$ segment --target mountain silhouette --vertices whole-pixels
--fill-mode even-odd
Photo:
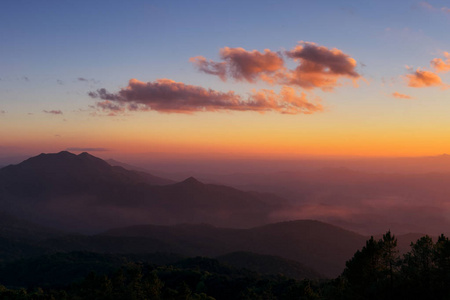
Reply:
[[[220,226],[247,227],[269,223],[271,213],[287,204],[286,200],[273,195],[245,192],[229,187],[218,185],[204,184],[192,177],[178,183],[143,172],[128,170],[119,166],[112,166],[103,160],[84,152],[78,155],[65,151],[54,154],[42,154],[28,159],[17,165],[11,165],[0,169],[0,209],[16,216],[48,226],[54,226],[63,229],[87,232],[93,232],[109,228],[143,223],[168,224],[205,222]]]
[[[277,256],[296,261],[327,276],[336,276],[342,272],[346,261],[352,257],[355,251],[363,247],[367,237],[358,234],[326,223],[310,220],[300,220],[296,221],[281,222],[245,229],[220,228],[205,224],[188,224],[171,226],[142,225],[108,230],[99,236],[138,238],[157,240],[162,243],[169,244],[175,249],[182,249],[180,253],[190,256],[194,255],[217,256],[239,251],[250,252],[266,255]]]

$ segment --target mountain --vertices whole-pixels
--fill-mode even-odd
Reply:
[[[165,224],[204,222],[220,226],[243,227],[250,227],[270,222],[271,214],[278,209],[287,206],[287,201],[277,196],[252,192],[246,192],[220,185],[204,184],[192,177],[178,183],[142,172],[128,170],[118,166],[112,166],[103,160],[85,152],[77,155],[64,151],[56,154],[42,154],[28,159],[17,165],[10,165],[0,170],[0,209],[14,215],[48,226],[52,226],[64,229],[86,232],[94,232],[110,228],[142,223]]]
[[[197,255],[212,256],[218,256],[238,251],[242,251],[275,256],[296,261],[327,276],[333,277],[341,273],[345,266],[345,262],[351,258],[355,252],[363,246],[367,237],[340,228],[332,225],[316,221],[306,220],[283,222],[245,229],[219,228],[207,224],[192,225],[162,226],[148,225],[134,226],[114,229],[107,231],[99,236],[122,237],[139,237],[143,239],[152,238],[173,245],[182,250],[182,254],[189,256]]]

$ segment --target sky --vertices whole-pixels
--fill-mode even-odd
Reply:
[[[0,156],[47,153],[65,150],[76,152],[87,151],[100,156],[164,153],[168,155],[207,155],[253,157],[425,156],[450,153],[450,38],[450,1],[286,1],[19,1],[4,1],[0,16]]]

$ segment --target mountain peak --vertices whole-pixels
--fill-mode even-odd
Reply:
[[[188,178],[183,181],[182,182],[182,183],[189,184],[198,184],[203,185],[203,183],[199,181],[195,178],[192,176]]]

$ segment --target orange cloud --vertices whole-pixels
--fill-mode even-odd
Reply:
[[[414,98],[408,95],[399,93],[397,92],[395,92],[391,94],[393,95],[392,96],[396,98],[403,99],[411,99]]]
[[[301,42],[293,49],[286,52],[289,57],[297,61],[299,65],[295,70],[291,71],[288,77],[288,84],[297,85],[306,89],[319,88],[326,90],[331,90],[339,84],[337,82],[340,77],[348,77],[354,79],[358,79],[362,76],[355,71],[357,65],[356,61],[348,55],[335,48],[331,49],[309,42]]]
[[[256,91],[251,94],[249,98],[249,103],[251,103],[257,107],[265,107],[280,112],[284,114],[311,114],[315,112],[323,111],[323,108],[321,104],[314,104],[310,102],[307,98],[305,93],[301,93],[299,97],[293,87],[283,86],[281,91],[278,96],[273,90],[264,90]]]
[[[414,73],[410,74],[407,74],[406,77],[408,80],[408,86],[417,88],[424,87],[439,86],[443,85],[441,78],[436,74],[430,71],[428,71],[417,69]]]
[[[450,53],[446,52],[444,52],[444,55],[446,58],[445,62],[444,60],[440,58],[436,58],[431,61],[431,65],[436,71],[437,72],[446,72],[450,71]]]
[[[109,93],[104,89],[100,89],[95,92],[90,92],[89,95],[93,98],[98,98],[104,100],[96,103],[96,107],[101,110],[109,113],[113,115],[127,111],[143,111],[154,110],[159,112],[172,113],[191,113],[201,111],[219,111],[224,110],[247,111],[254,111],[262,113],[270,111],[274,111],[287,114],[298,114],[303,113],[308,114],[323,110],[321,104],[314,104],[308,101],[304,92],[299,97],[291,87],[283,87],[279,95],[270,90],[262,90],[258,92],[254,92],[245,100],[240,96],[231,91],[226,93],[216,91],[167,79],[160,79],[153,82],[143,82],[136,79],[131,79],[127,87],[122,89],[116,93]]]
[[[256,50],[248,51],[242,48],[232,48],[226,47],[220,50],[220,55],[224,62],[217,63],[211,60],[207,61],[204,57],[200,56],[194,57],[189,60],[202,72],[219,76],[222,80],[226,80],[227,76],[234,78],[236,80],[245,80],[249,82],[255,82],[256,79],[260,79],[270,81],[270,76],[283,69],[284,69],[284,61],[278,53],[265,49],[263,53]]]
[[[284,65],[284,61],[281,54],[267,49],[262,53],[256,50],[248,51],[242,48],[232,48],[226,47],[220,50],[220,56],[225,61],[221,62],[208,61],[202,56],[193,57],[190,60],[200,71],[209,74],[217,75],[223,80],[229,77],[239,80],[245,80],[252,83],[257,80],[261,80],[273,84],[278,84],[296,86],[307,89],[319,88],[328,91],[339,85],[338,80],[343,77],[350,78],[354,80],[360,79],[361,75],[356,72],[357,62],[348,55],[335,48],[331,49],[308,42],[301,42],[294,49],[285,52],[285,55],[298,63],[298,67],[293,70],[287,69]]]

